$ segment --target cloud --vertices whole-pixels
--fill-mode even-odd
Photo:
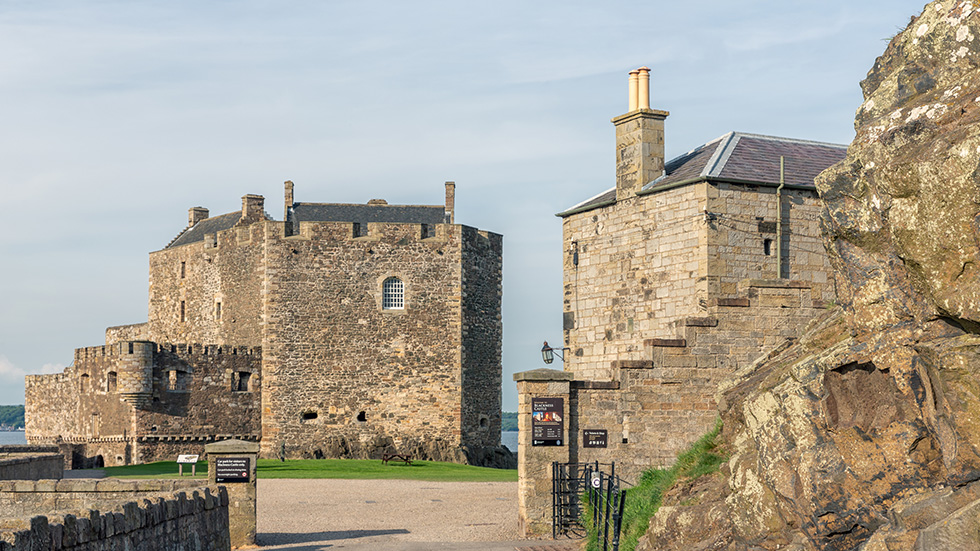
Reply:
[[[0,380],[5,381],[20,381],[27,373],[27,372],[11,363],[6,357],[0,355]]]
[[[65,366],[58,363],[49,363],[45,364],[35,371],[28,371],[15,365],[4,356],[0,355],[0,381],[6,382],[7,381],[23,384],[23,379],[25,375],[40,374],[47,374],[60,373],[64,370]]]

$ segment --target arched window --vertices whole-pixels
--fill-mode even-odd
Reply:
[[[107,392],[116,392],[117,388],[117,373],[113,371],[107,372],[107,381],[106,388]]]
[[[393,309],[404,309],[404,283],[398,277],[389,277],[383,282],[382,295],[382,308],[386,310]]]

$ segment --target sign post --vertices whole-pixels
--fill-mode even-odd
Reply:
[[[205,445],[205,450],[208,461],[208,472],[209,484],[220,484],[226,487],[229,499],[229,529],[232,549],[255,545],[256,527],[256,465],[259,448],[257,443],[238,440],[226,440]]]
[[[183,469],[185,464],[190,464],[192,469],[191,475],[194,476],[196,475],[196,465],[199,459],[199,455],[179,455],[177,461],[178,466],[179,470],[179,476],[183,477]]]

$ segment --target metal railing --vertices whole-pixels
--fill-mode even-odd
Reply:
[[[587,531],[583,523],[583,504],[589,508],[587,518],[597,536],[598,548],[603,551],[618,551],[620,531],[625,500],[624,482],[615,474],[615,464],[583,463],[562,463],[554,462],[552,466],[553,474],[553,539],[560,536],[583,537]],[[602,467],[609,467],[609,472],[602,471]]]

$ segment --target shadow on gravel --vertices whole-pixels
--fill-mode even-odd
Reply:
[[[335,540],[354,539],[367,537],[411,533],[405,529],[392,529],[388,530],[362,530],[328,531],[308,533],[259,533],[256,538],[261,546],[273,546],[330,541]]]

